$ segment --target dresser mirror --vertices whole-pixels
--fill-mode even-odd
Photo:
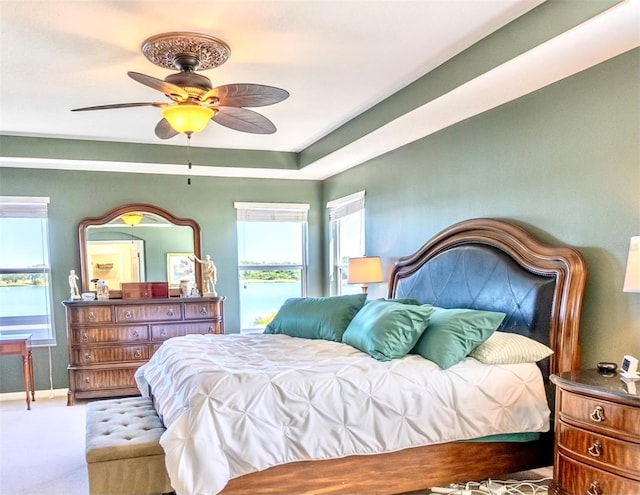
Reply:
[[[201,260],[201,229],[195,220],[176,217],[162,208],[147,204],[127,204],[109,211],[104,216],[87,218],[79,223],[79,240],[82,292],[96,291],[95,280],[106,280],[109,288],[109,298],[122,298],[122,283],[133,282],[168,282],[170,296],[180,295],[180,280],[187,279],[194,280],[198,288],[202,288],[202,275],[193,259],[193,254]]]

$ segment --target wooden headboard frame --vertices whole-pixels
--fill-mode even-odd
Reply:
[[[580,365],[580,357],[578,339],[582,301],[587,271],[585,261],[577,250],[570,247],[554,247],[542,244],[524,229],[507,221],[484,218],[478,218],[457,223],[442,231],[431,239],[414,254],[399,259],[392,270],[389,286],[389,298],[397,297],[399,283],[414,274],[438,255],[461,246],[482,245],[502,251],[524,269],[534,274],[555,278],[549,328],[549,345],[555,351],[550,360],[549,371],[555,373],[578,369]]]

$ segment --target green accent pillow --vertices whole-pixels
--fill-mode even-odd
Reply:
[[[435,310],[431,307],[413,305],[383,300],[374,300],[365,305],[353,319],[342,336],[342,341],[368,354],[378,360],[385,361],[403,357],[411,350],[427,326],[431,315]]]
[[[422,335],[410,353],[418,354],[435,363],[443,369],[449,368],[462,360],[479,345],[486,341],[500,325],[506,315],[504,313],[467,309],[446,309],[431,306],[434,310],[427,329]]]
[[[291,298],[286,300],[272,321],[266,327],[263,333],[272,334],[284,334],[294,337],[313,339],[321,339],[340,342],[347,327],[356,314],[363,306],[366,300],[366,294],[355,294],[341,296],[309,298]]]

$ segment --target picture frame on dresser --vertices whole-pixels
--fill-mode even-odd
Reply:
[[[182,280],[187,280],[191,281],[195,280],[195,268],[194,253],[167,253],[167,279],[170,288],[179,288]]]

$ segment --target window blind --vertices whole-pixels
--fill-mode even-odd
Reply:
[[[346,216],[364,209],[365,190],[328,202],[327,207],[329,214],[330,221],[335,221]]]
[[[233,204],[237,210],[237,221],[260,222],[306,222],[309,208],[309,204],[287,203],[253,203],[237,202]]]
[[[47,218],[48,214],[48,209],[49,197],[16,197],[0,196],[0,217],[7,218]]]

